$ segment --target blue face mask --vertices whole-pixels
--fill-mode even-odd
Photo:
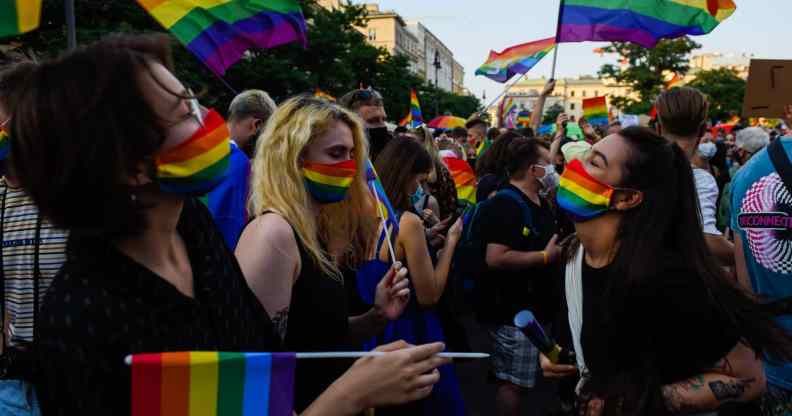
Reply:
[[[415,205],[421,201],[424,198],[425,194],[424,190],[422,186],[418,186],[418,187],[415,192],[410,197],[410,201],[411,205]]]

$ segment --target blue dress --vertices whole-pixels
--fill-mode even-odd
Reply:
[[[414,345],[436,342],[445,342],[443,329],[437,316],[431,308],[422,307],[418,304],[414,286],[411,282],[410,287],[411,294],[409,302],[402,315],[398,320],[388,323],[384,331],[379,335],[365,342],[364,349],[369,350],[395,341],[402,340]],[[466,414],[464,403],[453,364],[449,364],[439,368],[441,377],[429,397],[414,405],[422,414],[427,415],[462,416]],[[392,265],[379,260],[379,256],[384,240],[384,231],[379,239],[375,258],[363,264],[357,272],[357,281],[358,291],[362,299],[369,305],[373,305],[376,292],[376,286]],[[382,413],[378,410],[378,416]]]

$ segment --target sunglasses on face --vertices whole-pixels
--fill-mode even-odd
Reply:
[[[366,89],[364,90],[359,90],[354,93],[351,101],[353,104],[359,102],[366,102],[373,101],[373,104],[378,105],[383,102],[382,96],[375,90]]]

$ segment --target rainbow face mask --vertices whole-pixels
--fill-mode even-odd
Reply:
[[[561,176],[557,199],[558,206],[565,211],[574,222],[584,222],[603,215],[610,209],[611,201],[615,188],[599,181],[587,173],[580,160],[576,159],[568,163]]]
[[[213,189],[224,179],[228,169],[231,148],[229,131],[222,117],[215,110],[210,110],[206,115],[203,121],[203,127],[197,131],[186,141],[159,154],[156,159],[157,170],[156,174],[160,188],[164,192],[191,195],[204,195]]]
[[[321,204],[328,204],[340,202],[344,200],[353,181],[356,174],[357,168],[355,160],[350,160],[334,164],[323,164],[306,162],[303,167],[304,180],[306,188],[313,198]]]

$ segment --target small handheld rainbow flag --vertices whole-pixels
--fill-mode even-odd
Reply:
[[[476,157],[478,158],[480,157],[491,147],[492,143],[490,139],[488,138],[484,138],[486,139],[482,140],[476,150]]]
[[[139,4],[216,74],[223,75],[226,69],[238,61],[248,49],[256,47],[261,48],[270,48],[297,41],[307,47],[307,28],[298,0],[269,0],[265,1],[243,0],[137,0]]]
[[[557,43],[591,41],[613,41],[632,42],[647,48],[653,48],[661,38],[676,38],[687,35],[702,35],[710,33],[722,22],[734,13],[736,6],[732,0],[562,0],[557,37]]]
[[[42,0],[4,0],[0,2],[0,37],[12,36],[28,32],[38,28],[40,20],[42,4]]]
[[[556,43],[555,38],[549,38],[541,40],[518,45],[508,48],[501,52],[490,51],[490,54],[486,62],[476,70],[476,75],[482,75],[498,82],[504,83],[510,79],[516,74],[525,74],[531,69],[555,47]]]
[[[410,111],[408,115],[398,124],[401,126],[406,126],[412,128],[416,128],[424,123],[421,109],[417,94],[415,90],[411,88],[410,97]]]
[[[476,205],[476,179],[474,171],[467,162],[461,159],[453,157],[447,157],[443,159],[451,174],[457,190],[457,198],[460,203],[466,205]]]
[[[318,88],[315,89],[314,97],[318,98],[322,98],[332,102],[336,102],[336,98]]]
[[[5,130],[0,129],[0,161],[5,160],[10,152],[10,138]]]
[[[517,118],[517,126],[522,127],[530,127],[531,117],[531,112],[529,111],[522,111],[518,113]]]
[[[382,184],[371,161],[367,159],[366,171],[367,181],[369,189],[372,195],[378,203],[377,210],[377,215],[383,219],[388,224],[392,225],[394,232],[398,232],[399,226],[395,212],[390,201],[389,200]]]
[[[499,117],[500,121],[499,126],[507,128],[514,128],[515,126],[514,114],[517,110],[517,106],[513,98],[508,96],[502,100],[499,113],[500,115]]]
[[[293,416],[293,404],[295,364],[296,357],[294,353],[243,353],[221,352],[170,352],[133,355],[131,365],[131,416],[245,416],[252,415],[279,416]]]
[[[608,125],[608,110],[606,97],[602,96],[588,99],[584,99],[582,104],[584,116],[591,125]]]

